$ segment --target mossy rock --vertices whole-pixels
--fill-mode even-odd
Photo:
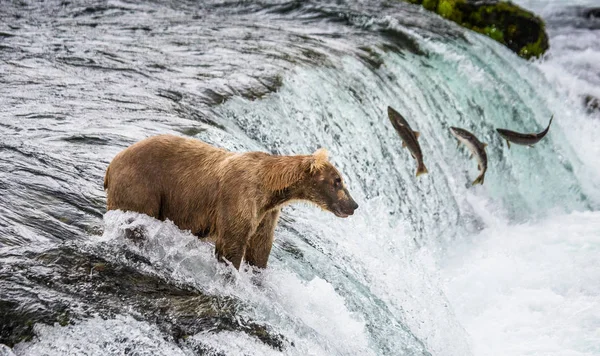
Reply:
[[[456,0],[405,0],[408,2],[421,5],[428,10],[435,12],[441,16],[464,27],[486,35],[503,44],[522,57],[528,59],[541,56],[549,47],[544,21],[534,14],[512,3],[503,1],[478,1]]]

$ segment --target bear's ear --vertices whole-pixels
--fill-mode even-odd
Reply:
[[[328,163],[327,151],[324,149],[319,149],[311,155],[283,156],[271,156],[266,159],[262,174],[265,186],[271,190],[276,191],[284,189],[296,183],[308,174],[312,174],[321,169]]]
[[[310,168],[310,172],[312,173],[323,168],[326,164],[328,161],[328,153],[326,149],[322,148],[320,148],[312,154],[312,158]]]

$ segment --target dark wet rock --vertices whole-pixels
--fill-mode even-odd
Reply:
[[[65,138],[63,140],[70,143],[80,144],[93,145],[108,145],[112,143],[108,138],[97,135],[76,134]]]
[[[348,90],[351,93],[355,100],[356,100],[362,104],[364,102],[361,95],[360,94],[355,88],[349,87]]]
[[[150,78],[147,74],[134,68],[113,66],[109,64],[101,63],[97,60],[91,58],[87,58],[75,56],[60,56],[62,57],[57,57],[57,61],[66,65],[77,67],[81,67],[101,71],[111,71],[131,73],[139,75],[146,78]]]
[[[171,100],[175,102],[178,102],[182,100],[183,96],[181,93],[173,90],[169,90],[163,89],[165,90],[159,90],[157,94],[157,95]]]
[[[2,290],[0,293],[0,343],[5,344],[11,347],[20,342],[31,340],[34,336],[33,327],[36,323],[40,323],[51,325],[58,323],[66,326],[69,322],[69,303],[64,300],[60,300],[55,297],[51,297],[46,293],[41,292],[39,293],[28,290],[24,285],[22,289],[16,289],[14,285],[8,286],[4,283],[0,283]]]
[[[238,89],[238,94],[246,99],[253,101],[259,99],[263,98],[271,92],[267,87],[259,86],[255,87],[246,87]]]
[[[112,12],[112,13],[119,12],[129,12],[133,10],[125,7],[113,6],[92,6],[84,8],[84,9],[74,13],[72,17],[76,17],[88,15],[101,16],[107,13]]]
[[[152,28],[148,26],[135,26],[131,27],[126,27],[127,30],[137,31],[139,30],[143,31],[148,32],[152,31]]]
[[[304,255],[302,251],[295,245],[291,242],[287,241],[283,241],[278,244],[280,248],[290,255],[296,259],[300,260],[304,260]]]
[[[590,95],[586,95],[583,99],[583,103],[588,113],[600,113],[600,98]]]
[[[147,231],[145,227],[143,226],[135,226],[131,227],[126,227],[124,230],[124,237],[129,240],[130,240],[136,244],[141,244],[144,242]]]
[[[238,311],[243,308],[243,304],[231,297],[207,295],[191,287],[181,286],[152,275],[145,274],[130,266],[112,262],[87,252],[83,252],[70,246],[65,245],[40,253],[28,252],[18,255],[0,257],[0,343],[11,347],[20,342],[30,340],[34,336],[33,325],[39,323],[64,326],[95,315],[105,318],[110,318],[117,314],[130,314],[133,310],[133,316],[154,324],[177,342],[183,342],[189,336],[202,332],[241,331],[278,350],[282,350],[287,343],[283,336],[271,332],[268,327],[240,317]],[[141,263],[134,259],[126,258],[133,263]]]
[[[554,11],[547,16],[546,22],[554,28],[564,28],[565,30],[574,28],[578,29],[595,30],[600,30],[600,7],[590,7],[574,5]]]
[[[251,101],[263,98],[269,94],[277,91],[283,84],[283,78],[279,75],[275,75],[270,77],[257,77],[251,78],[251,83],[246,85],[241,85],[237,87],[222,87],[218,89],[208,88],[201,93],[202,102],[210,106],[214,106],[221,105],[234,96],[240,96]],[[322,55],[315,51],[303,53],[307,59],[310,57],[314,59],[318,58]]]
[[[372,47],[364,46],[359,48],[361,51],[357,53],[358,57],[365,63],[374,69],[379,69],[384,62],[380,55]]]
[[[421,5],[428,10],[435,12],[441,16],[464,27],[486,35],[503,44],[522,57],[528,59],[534,57],[540,57],[549,47],[544,21],[538,16],[512,3],[503,1],[433,0],[405,0],[412,3]]]
[[[583,16],[584,17],[590,19],[600,19],[600,7],[596,7],[598,8],[589,8],[584,10],[582,14]]]
[[[283,84],[283,79],[281,75],[278,75],[270,77],[260,78],[257,80],[266,88],[270,91],[273,92],[277,91]]]
[[[210,105],[218,105],[224,103],[228,97],[233,96],[229,94],[220,93],[213,89],[209,88],[210,89],[205,89],[202,94],[202,96],[206,98],[206,102]]]
[[[300,51],[302,55],[308,62],[311,62],[317,64],[321,64],[328,61],[329,57],[325,54],[313,49],[309,48],[304,48]]]
[[[187,136],[195,136],[202,132],[206,131],[206,129],[201,127],[187,127],[189,128],[184,128],[178,129],[179,132]]]
[[[212,119],[205,113],[195,108],[192,104],[187,103],[183,102],[177,102],[172,109],[176,114],[181,117],[187,119],[196,121],[204,123],[222,130],[225,130],[225,127]],[[212,104],[217,105],[216,102]]]
[[[396,53],[402,53],[403,50],[407,50],[414,54],[420,55],[424,55],[425,53],[418,44],[415,40],[405,33],[392,28],[388,28],[380,30],[381,35],[389,42],[384,46],[384,50],[392,51]]]

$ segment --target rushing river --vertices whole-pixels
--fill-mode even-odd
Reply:
[[[397,1],[67,1],[49,0],[0,2],[0,345],[0,355],[388,355],[532,355],[577,356],[600,355],[600,162],[600,116],[584,97],[600,98],[600,19],[581,15],[585,6],[530,0],[520,2],[546,19],[552,48],[544,59],[529,63],[492,40],[465,30],[417,7]],[[162,133],[190,136],[235,151],[257,150],[280,154],[305,154],[326,146],[360,207],[354,216],[343,220],[306,203],[284,207],[268,268],[260,274],[245,267],[231,279],[231,271],[213,258],[214,247],[169,223],[132,213],[106,212],[102,178],[109,162],[119,151],[142,138]],[[403,114],[421,134],[420,142],[429,174],[415,178],[415,163],[387,119],[388,104]],[[478,173],[475,162],[448,132],[451,125],[466,128],[488,144],[489,169],[483,186],[470,186]],[[524,132],[542,131],[552,114],[556,118],[547,137],[533,148],[513,145],[510,151],[494,130],[498,126]]]

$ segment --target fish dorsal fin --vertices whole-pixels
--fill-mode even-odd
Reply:
[[[483,147],[485,148],[489,145],[487,143],[483,143]]]
[[[420,132],[416,131],[413,131],[414,134],[417,139],[419,139],[420,135]]]

